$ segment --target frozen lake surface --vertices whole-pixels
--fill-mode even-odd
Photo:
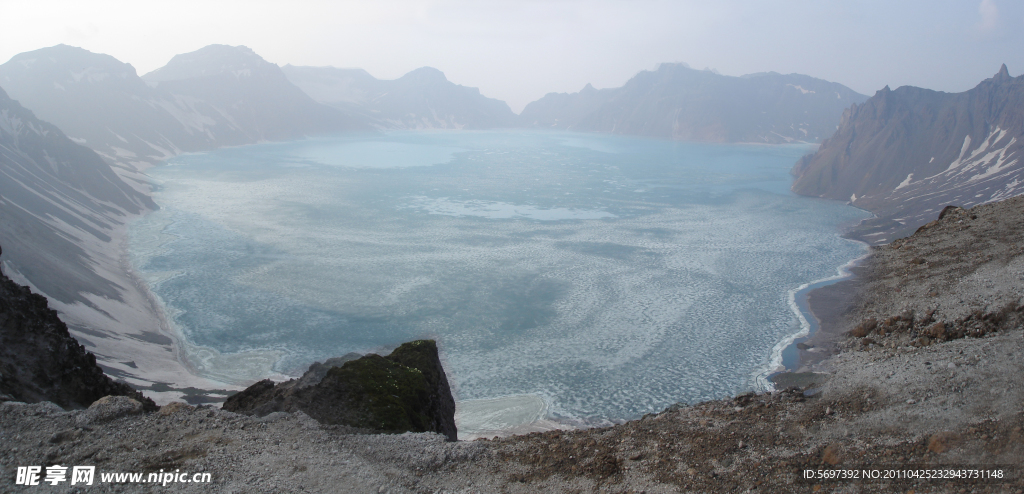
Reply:
[[[773,347],[801,329],[787,297],[802,284],[835,275],[838,267],[864,253],[863,245],[838,237],[840,225],[864,218],[866,213],[846,205],[791,195],[789,169],[810,146],[707,145],[590,134],[498,131],[351,135],[286,143],[263,144],[181,156],[149,172],[158,186],[154,199],[162,208],[131,225],[132,263],[162,301],[176,329],[184,335],[187,358],[205,376],[236,383],[300,374],[311,362],[352,352],[388,351],[406,340],[436,338],[467,428],[515,428],[515,421],[546,419],[590,424],[634,418],[676,403],[718,398],[759,386],[773,364]]]

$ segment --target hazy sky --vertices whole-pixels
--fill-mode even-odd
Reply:
[[[392,79],[420,66],[438,67],[454,83],[478,87],[484,95],[506,100],[515,111],[549,92],[576,92],[589,82],[599,88],[620,86],[640,70],[653,69],[659,62],[686,62],[695,68],[711,67],[728,76],[767,71],[802,73],[837,82],[869,95],[883,86],[912,85],[953,92],[969,89],[1007,63],[1012,76],[1024,71],[1024,8],[1022,0],[889,0],[883,1],[763,0],[669,1],[487,0],[269,1],[254,0],[94,1],[0,0],[0,15],[6,20],[0,34],[0,63],[18,53],[63,43],[110,55],[135,66],[140,75],[164,65],[174,55],[215,43],[248,46],[272,63],[363,68],[378,78]]]

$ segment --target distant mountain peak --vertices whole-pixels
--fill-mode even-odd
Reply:
[[[517,118],[505,102],[483,96],[478,88],[459,85],[448,80],[442,71],[431,67],[420,67],[395,80],[379,80],[360,69],[343,69],[331,67],[299,67],[287,65],[281,69],[288,79],[316,101],[347,111],[363,115],[382,128],[425,129],[476,129],[510,127],[515,125]]]
[[[668,62],[664,63],[658,63],[654,70],[658,72],[663,71],[685,69],[693,70],[687,63],[683,62]]]
[[[442,71],[432,67],[425,66],[416,69],[404,75],[401,79],[423,82],[449,82]]]
[[[658,65],[657,70],[668,70],[682,68],[690,69],[691,68],[688,64],[682,63],[662,63]]]
[[[1000,68],[999,72],[992,78],[996,81],[1007,81],[1013,78],[1008,74],[1008,69],[1005,63],[1003,63]]]
[[[119,78],[133,77],[137,75],[134,67],[118,60],[110,55],[95,53],[82,48],[63,44],[17,54],[5,65],[8,70],[42,74],[51,79],[58,79],[62,82],[79,82],[84,79],[87,83],[108,79],[112,76]]]
[[[148,82],[159,82],[197,78],[226,73],[230,72],[236,75],[250,75],[252,69],[260,69],[273,65],[265,60],[248,47],[213,44],[189,53],[175,55],[165,66],[144,75],[142,79]]]

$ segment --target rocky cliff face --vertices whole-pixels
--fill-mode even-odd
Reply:
[[[780,143],[799,141],[817,142],[831,134],[842,111],[851,104],[863,102],[867,98],[839,84],[796,74],[761,73],[738,77],[725,76],[709,71],[698,71],[681,64],[663,64],[655,71],[642,71],[620,88],[596,90],[590,84],[577,94],[550,94],[528,105],[520,115],[522,125],[540,128],[617,133],[690,141]]]
[[[419,340],[402,345],[386,357],[371,354],[360,358],[314,365],[299,379],[277,384],[269,380],[261,381],[224,401],[223,409],[234,412],[262,416],[275,412],[302,411],[322,424],[334,424],[388,432],[438,432],[452,441],[458,439],[454,418],[455,407],[447,379],[439,359],[436,344],[433,340]]]
[[[319,102],[347,111],[359,113],[384,128],[410,129],[484,129],[514,126],[518,119],[505,102],[483,96],[478,89],[455,84],[447,80],[441,71],[428,67],[419,68],[396,80],[379,80],[360,69],[342,69],[330,67],[303,67],[286,65],[283,69],[289,80]]]
[[[48,306],[46,298],[31,292],[28,287],[17,285],[0,271],[0,401],[40,402],[49,401],[66,408],[84,408],[103,397],[110,395],[128,396],[140,402],[151,411],[156,409],[156,405],[126,384],[113,382],[97,365],[95,356],[84,349],[70,334],[67,327]]]
[[[965,207],[1008,198],[1024,192],[1024,77],[1011,77],[1004,64],[998,73],[967,92],[950,94],[913,87],[884,88],[863,104],[854,105],[843,114],[839,130],[824,142],[816,153],[801,160],[793,170],[797,178],[792,189],[799,194],[842,200],[875,213],[878,217],[861,225],[853,234],[871,243],[882,243],[907,234],[935,217],[944,206],[952,204]]]

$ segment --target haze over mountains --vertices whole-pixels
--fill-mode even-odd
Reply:
[[[504,102],[481,95],[478,89],[453,84],[438,70],[425,66],[395,80],[379,80],[362,70],[327,67],[279,67],[262,59],[248,48],[213,45],[175,57],[165,66],[139,78],[131,64],[63,44],[17,55],[0,67],[0,87],[43,119],[54,123],[75,141],[87,145],[111,161],[150,163],[178,153],[271,140],[284,140],[342,131],[382,129],[478,129],[526,127],[605,132],[705,142],[816,142],[829,135],[843,109],[866,98],[841,85],[799,75],[759,74],[735,78],[687,68],[680,64],[664,64],[655,72],[643,71],[621,88],[596,90],[589,85],[578,94],[550,94],[526,107],[521,116],[514,114]]]
[[[846,201],[875,213],[879,217],[865,222],[856,229],[855,236],[872,243],[883,243],[908,234],[921,225],[934,220],[940,210],[949,205],[967,207],[1008,198],[1024,192],[1024,76],[1011,77],[1004,64],[995,76],[962,93],[944,93],[915,87],[883,88],[867,101],[844,112],[838,131],[821,145],[816,153],[803,159],[794,168],[796,179],[792,189],[797,193]]]
[[[417,69],[396,80],[379,80],[360,69],[284,66],[283,70],[290,80],[318,102],[367,117],[383,128],[404,129],[478,129],[520,127],[591,132],[601,132],[703,142],[756,142],[760,143],[817,142],[834,132],[837,115],[853,103],[868,99],[842,85],[796,74],[786,75],[771,73],[732,77],[691,69],[682,64],[663,64],[655,71],[643,71],[620,88],[597,90],[589,84],[577,94],[551,93],[527,106],[520,115],[515,115],[504,102],[482,96],[478,90],[450,83],[439,70],[427,67]]]
[[[589,85],[576,94],[552,93],[526,106],[520,116],[522,123],[530,127],[578,131],[603,132],[702,142],[748,142],[757,143],[816,142],[834,133],[837,115],[852,104],[862,102],[868,98],[840,84],[797,74],[760,73],[739,77],[724,76],[708,70],[694,70],[683,64],[662,64],[656,71],[642,71],[620,88],[598,90]]]
[[[483,96],[477,88],[466,87],[449,82],[441,71],[430,67],[419,68],[395,80],[379,80],[360,69],[342,69],[330,67],[301,67],[286,65],[282,69],[290,81],[319,102],[351,113],[365,116],[384,128],[395,129],[485,129],[517,126],[517,117],[505,102]]]
[[[89,248],[112,241],[112,230],[123,225],[130,215],[155,207],[151,199],[122,181],[102,158],[87,148],[73,142],[54,125],[41,121],[0,89],[0,208],[0,232],[4,239],[5,258],[13,272],[31,280],[34,285],[50,297],[64,303],[92,304],[82,293],[86,291],[110,299],[121,299],[118,287],[95,270],[94,254]]]
[[[65,45],[60,45],[17,55],[0,67],[0,84],[12,97],[33,110],[42,119],[53,123],[78,142],[87,145],[113,161],[143,162],[157,160],[183,152],[206,150],[224,146],[247,144],[267,140],[295,139],[313,134],[371,128],[363,120],[318,104],[288,82],[278,67],[265,61],[247,48],[212,45],[192,53],[176,56],[164,67],[147,75],[145,81],[137,75],[133,67],[108,56]]]
[[[167,65],[143,76],[143,80],[161,90],[176,96],[203,102],[217,109],[226,120],[236,125],[240,134],[231,136],[240,143],[270,140],[280,140],[337,131],[367,130],[369,126],[365,120],[316,103],[302,91],[291,83],[277,65],[267,62],[245,46],[210,45],[195,52],[174,56]]]

